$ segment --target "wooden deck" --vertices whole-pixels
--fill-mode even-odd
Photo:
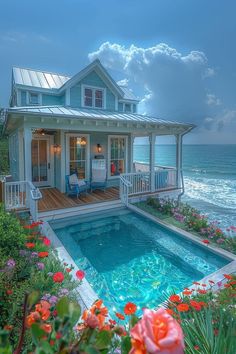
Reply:
[[[82,205],[98,203],[102,202],[115,200],[119,199],[119,189],[114,187],[106,189],[104,193],[102,190],[95,190],[91,193],[84,194],[80,195],[78,199],[75,197],[69,197],[59,191],[55,188],[50,188],[40,189],[43,197],[39,200],[38,207],[38,212],[42,212],[61,209],[70,208]]]

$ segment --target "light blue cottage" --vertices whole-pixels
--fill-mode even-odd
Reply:
[[[155,165],[155,143],[157,135],[175,135],[177,147],[176,164],[172,173],[172,188],[181,189],[181,172],[182,136],[192,129],[193,125],[167,121],[144,115],[138,114],[138,99],[127,87],[123,87],[117,84],[98,60],[96,60],[72,77],[42,71],[13,67],[10,104],[5,121],[4,131],[9,137],[10,161],[10,170],[14,181],[21,181],[32,182],[34,186],[56,188],[64,194],[66,190],[66,176],[76,172],[79,179],[90,181],[92,174],[92,161],[100,158],[105,160],[107,186],[120,186],[120,181],[126,185],[126,194],[136,194],[159,191],[160,187],[157,182],[157,169]],[[134,138],[140,136],[149,136],[150,144],[150,162],[147,170],[137,171],[133,159],[133,146]],[[142,176],[137,174],[146,173],[145,191]],[[171,186],[167,183],[166,188]]]

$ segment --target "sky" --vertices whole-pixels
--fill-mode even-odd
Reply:
[[[115,80],[124,82],[140,99],[139,112],[153,115],[159,118],[194,123],[198,127],[185,138],[185,143],[199,144],[204,143],[236,143],[236,23],[235,19],[236,7],[236,0],[83,0],[42,0],[38,1],[26,0],[0,0],[0,106],[6,108],[9,102],[12,66],[40,69],[70,75],[74,75],[93,60],[99,58]]]

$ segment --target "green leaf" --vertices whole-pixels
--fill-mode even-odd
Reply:
[[[122,337],[121,348],[121,353],[124,354],[128,354],[130,352],[131,348],[131,338],[128,336],[124,337]]]
[[[81,308],[79,304],[75,302],[70,302],[69,305],[69,309],[70,321],[72,326],[78,321],[81,315]]]
[[[62,297],[58,302],[56,306],[56,309],[59,317],[63,319],[64,317],[69,315],[69,301],[67,297]]]
[[[38,291],[34,291],[30,293],[28,297],[27,303],[29,308],[32,308],[33,305],[36,304],[37,300],[38,302],[39,297],[39,293]]]
[[[100,350],[99,352],[95,347],[91,346],[87,346],[84,348],[84,352],[87,354],[100,354]]]
[[[96,348],[100,350],[108,348],[111,343],[111,336],[112,336],[110,332],[106,331],[102,331],[98,333],[97,337],[95,342]]]
[[[137,323],[138,323],[139,319],[136,315],[132,315],[130,319],[130,324],[132,329]]]
[[[39,342],[39,340],[41,337],[45,335],[45,333],[39,326],[39,324],[35,323],[33,323],[31,327],[31,331],[34,344],[37,346]]]

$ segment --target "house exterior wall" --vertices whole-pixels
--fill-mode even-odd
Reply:
[[[43,94],[42,97],[42,105],[64,105],[65,101],[65,95],[60,96],[52,95]]]
[[[19,144],[19,132],[20,131],[16,130],[9,136],[9,155],[10,169],[10,173],[14,181],[20,180],[19,179],[19,157],[20,159],[19,153],[19,149],[20,145]]]

